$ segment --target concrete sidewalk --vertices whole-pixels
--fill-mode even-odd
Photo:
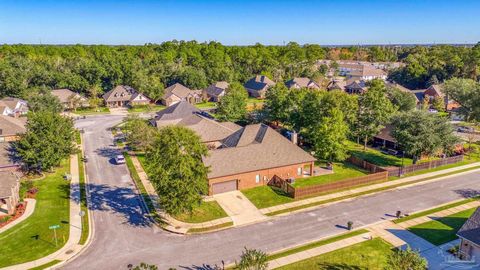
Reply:
[[[279,205],[261,209],[259,210],[264,214],[266,214],[287,209],[310,204],[353,195],[373,190],[395,186],[401,184],[406,184],[398,188],[403,188],[415,185],[419,185],[442,180],[451,176],[441,177],[410,184],[407,183],[414,182],[423,179],[437,176],[474,167],[480,166],[480,162],[470,164],[453,168],[438,171],[414,176],[391,181],[384,182],[379,184],[370,185],[345,191],[337,192],[325,195],[296,201],[289,203]],[[476,169],[465,173],[470,173],[473,171],[480,171],[480,169]],[[311,208],[305,208],[297,211],[305,211]],[[313,208],[318,206],[313,206]]]
[[[235,226],[239,226],[263,221],[269,218],[265,216],[238,190],[236,191],[228,192],[215,195],[212,196],[224,210],[233,221]]]
[[[50,262],[56,260],[64,261],[69,259],[76,255],[81,250],[83,246],[78,244],[81,236],[82,226],[81,218],[79,214],[81,209],[80,206],[79,173],[77,153],[70,156],[70,170],[71,174],[70,189],[70,208],[69,231],[69,237],[67,243],[60,249],[55,252],[44,257],[36,260],[3,268],[1,270],[21,270],[33,268]]]
[[[314,257],[323,254],[346,247],[366,241],[371,239],[370,233],[366,233],[359,235],[348,238],[307,250],[296,253],[283,257],[270,261],[269,262],[268,269],[273,269],[277,268],[294,263]]]
[[[231,222],[234,221],[229,217],[222,218],[214,220],[201,223],[186,223],[175,219],[163,211],[158,203],[158,195],[155,190],[152,184],[148,179],[147,175],[138,159],[133,152],[129,152],[131,159],[137,173],[155,208],[155,210],[165,223],[168,223],[163,228],[169,231],[175,233],[186,234],[191,229],[202,229],[211,227]]]
[[[27,202],[27,206],[22,216],[21,216],[17,219],[11,222],[5,226],[1,228],[0,229],[0,233],[2,233],[7,230],[13,227],[24,220],[28,218],[34,211],[36,203],[36,201],[37,200],[28,198],[24,200]]]

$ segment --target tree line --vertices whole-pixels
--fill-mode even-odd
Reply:
[[[443,46],[423,47],[402,47],[386,46],[329,48],[313,44],[302,45],[292,42],[284,46],[266,46],[259,44],[248,46],[226,46],[217,42],[201,43],[194,41],[171,41],[160,44],[148,44],[141,46],[70,45],[66,46],[38,45],[0,45],[0,96],[10,96],[27,98],[43,89],[66,88],[94,97],[120,84],[131,85],[155,100],[159,100],[165,87],[177,82],[181,83],[192,89],[201,89],[216,81],[244,82],[254,75],[259,74],[266,75],[276,81],[282,81],[295,77],[304,76],[316,79],[323,77],[326,71],[325,67],[313,65],[318,59],[376,61],[401,61],[407,65],[393,72],[391,78],[411,88],[423,88],[430,83],[456,77],[478,79],[478,69],[480,61],[480,46],[468,47]]]

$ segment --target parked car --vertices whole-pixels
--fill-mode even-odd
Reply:
[[[457,129],[458,132],[467,133],[473,133],[474,131],[475,130],[471,127],[463,126],[459,126]]]
[[[115,158],[115,163],[118,164],[124,164],[126,163],[125,159],[123,155],[117,155]]]

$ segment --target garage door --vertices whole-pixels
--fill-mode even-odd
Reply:
[[[213,184],[212,188],[212,192],[213,194],[217,194],[226,192],[233,191],[237,190],[237,180],[231,180],[229,181],[218,183]]]

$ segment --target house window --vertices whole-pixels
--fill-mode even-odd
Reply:
[[[256,177],[256,183],[259,183],[260,181],[260,175],[257,174]]]
[[[297,175],[300,176],[302,175],[302,167],[298,167],[297,170]]]

